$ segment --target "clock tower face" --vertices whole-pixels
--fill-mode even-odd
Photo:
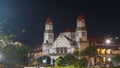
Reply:
[[[77,20],[77,27],[85,27],[85,23],[84,19],[80,20]]]
[[[77,23],[77,27],[82,27],[82,21],[78,21]]]

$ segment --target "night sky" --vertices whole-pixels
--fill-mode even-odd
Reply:
[[[120,37],[120,3],[114,0],[0,0],[0,27],[2,27],[2,31],[7,34],[14,34],[16,35],[16,39],[14,40],[17,40],[25,44],[32,45],[34,45],[38,43],[42,43],[43,40],[44,24],[47,17],[51,17],[53,22],[53,26],[55,35],[56,38],[60,32],[64,32],[64,30],[68,27],[74,28],[72,29],[75,30],[76,26],[76,21],[77,17],[81,12],[84,14],[86,23],[86,27],[88,32],[88,36],[111,36],[113,37],[118,36]]]

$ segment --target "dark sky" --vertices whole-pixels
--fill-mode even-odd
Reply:
[[[45,20],[47,17],[51,17],[53,21],[53,22],[55,37],[61,32],[62,32],[68,27],[70,27],[74,29],[75,31],[76,25],[76,19],[77,17],[80,13],[81,12],[83,13],[85,17],[86,25],[88,33],[89,36],[93,35],[98,36],[114,36],[112,37],[119,36],[120,34],[120,3],[114,0],[0,0],[0,27],[3,27],[2,31],[8,34],[13,34],[17,35],[16,40],[20,41],[26,44],[33,45],[39,43],[41,43],[43,39],[44,26]]]

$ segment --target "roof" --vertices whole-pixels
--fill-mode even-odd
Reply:
[[[72,28],[69,27],[65,29],[65,32],[74,32]]]
[[[45,23],[48,24],[50,24],[52,21],[53,20],[49,17],[47,18]]]
[[[118,43],[114,43],[117,41],[113,41],[115,42],[108,45],[109,44],[105,44],[105,41],[106,37],[100,36],[89,36],[88,39],[89,39],[89,43],[93,45],[96,45],[97,48],[104,48],[111,49],[115,50],[118,49],[119,44]]]
[[[105,39],[105,37],[97,36],[88,36],[88,39],[91,41],[104,41]]]
[[[86,27],[81,27],[80,30],[86,30]]]
[[[78,15],[77,19],[79,20],[84,19],[84,15],[81,13],[82,14]]]

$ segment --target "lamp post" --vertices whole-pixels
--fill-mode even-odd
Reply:
[[[111,39],[106,39],[105,43],[108,45],[112,43]],[[107,58],[107,61],[110,62],[112,61],[111,58]],[[105,66],[109,67],[109,63],[108,65]],[[107,51],[108,51],[108,50],[107,49]],[[110,52],[110,51],[109,50],[109,52]]]
[[[43,59],[43,63],[45,64],[46,63],[46,59]]]
[[[52,68],[53,68],[54,63],[52,58],[51,57],[51,62]]]
[[[45,67],[46,67],[47,61],[47,57],[45,57],[42,61]]]
[[[105,42],[106,44],[110,44],[111,42],[111,40],[110,39],[106,39]]]

